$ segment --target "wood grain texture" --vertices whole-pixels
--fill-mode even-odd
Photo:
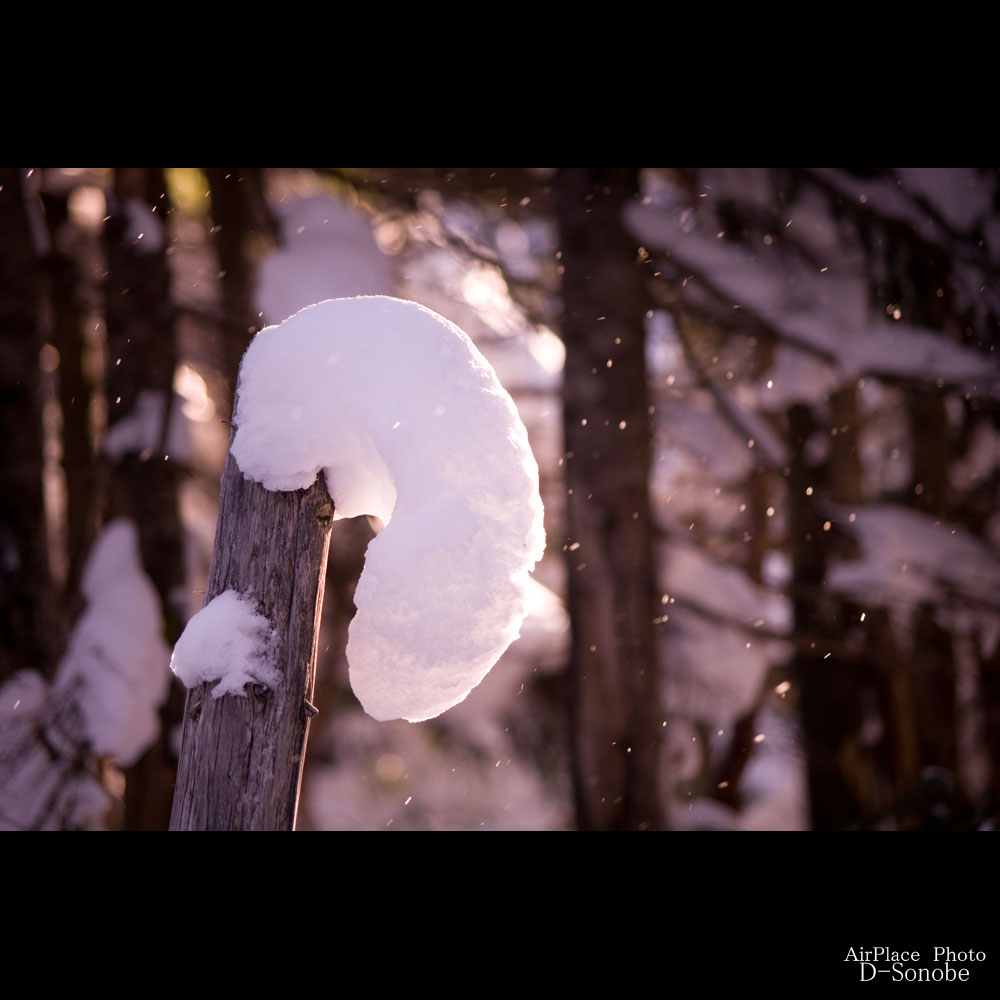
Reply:
[[[173,830],[294,830],[315,680],[317,636],[322,605],[333,508],[322,474],[310,489],[292,492],[271,492],[244,478],[232,454],[228,455],[221,485],[219,517],[205,603],[227,590],[251,595],[277,632],[277,665],[283,679],[277,690],[248,684],[246,697],[227,695],[214,700],[210,685],[201,685],[188,693],[177,782],[170,825]]]

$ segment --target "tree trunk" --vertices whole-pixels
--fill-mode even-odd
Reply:
[[[74,621],[82,607],[79,584],[88,553],[98,531],[98,513],[96,506],[94,449],[91,431],[90,409],[92,389],[84,369],[84,324],[85,306],[81,293],[81,236],[70,219],[68,206],[70,189],[58,187],[42,193],[50,247],[44,263],[47,276],[51,311],[51,341],[58,353],[58,398],[62,416],[61,425],[62,464],[65,477],[66,513],[66,574],[62,587],[63,614],[68,625]]]
[[[174,830],[294,830],[314,690],[318,631],[322,606],[333,506],[322,477],[306,491],[272,492],[244,478],[231,454],[227,458],[221,486],[219,518],[205,604],[227,590],[252,595],[277,635],[277,666],[284,680],[276,691],[261,685],[248,685],[246,697],[211,697],[211,685],[202,685],[189,691],[185,713],[182,748],[170,828]]]
[[[110,432],[118,422],[134,414],[141,392],[157,393],[163,401],[162,420],[155,447],[130,450],[111,467],[108,517],[130,516],[139,528],[143,564],[161,598],[166,619],[165,635],[171,643],[177,638],[186,618],[186,601],[177,597],[186,580],[183,539],[178,499],[181,470],[176,456],[169,456],[168,433],[174,405],[173,382],[178,359],[175,332],[175,312],[170,293],[170,273],[165,252],[166,235],[158,246],[153,232],[144,234],[145,244],[133,233],[135,211],[144,213],[149,227],[167,227],[165,185],[161,168],[117,168],[115,182],[115,205],[106,226],[108,259],[107,304],[108,356],[106,383]]]
[[[810,640],[808,650],[801,643],[792,665],[800,686],[800,704],[812,827],[817,830],[844,829],[867,821],[878,811],[878,746],[873,746],[865,731],[865,723],[880,701],[878,673],[868,663],[840,652],[852,608],[823,586],[834,536],[827,529],[820,497],[832,494],[841,499],[859,487],[853,479],[838,485],[831,482],[831,467],[846,468],[850,440],[845,437],[837,462],[822,460],[816,465],[807,458],[807,443],[819,427],[811,407],[798,403],[788,410],[789,438],[792,452],[787,479],[788,535],[792,553],[794,636]]]
[[[221,282],[220,324],[222,336],[222,348],[225,376],[235,385],[240,362],[253,336],[262,324],[253,306],[253,290],[255,271],[251,242],[255,240],[260,246],[273,245],[276,241],[277,228],[269,216],[259,168],[204,168],[210,189],[212,218],[214,222],[213,242],[219,261]]]
[[[42,338],[39,321],[40,293],[38,255],[31,238],[23,169],[3,167],[0,171],[0,319],[0,472],[3,484],[0,494],[0,682],[22,668],[32,668],[51,678],[58,631],[49,566],[43,492],[42,390],[39,361]]]
[[[566,349],[564,393],[568,537],[569,601],[571,619],[572,751],[579,826],[585,829],[647,829],[662,826],[659,783],[660,717],[657,662],[653,620],[657,615],[652,557],[652,529],[648,485],[651,446],[644,344],[645,290],[635,246],[621,227],[621,208],[636,194],[637,172],[633,169],[579,169],[561,171],[557,180],[557,205],[563,266],[563,337]]]
[[[177,456],[169,454],[169,430],[176,401],[172,386],[178,360],[174,308],[170,293],[171,274],[166,251],[170,235],[167,217],[170,207],[162,168],[116,168],[113,197],[105,230],[108,269],[107,286],[107,362],[105,390],[107,394],[109,431],[127,417],[135,417],[143,392],[162,400],[162,416],[155,441],[144,442],[104,465],[107,494],[104,505],[107,518],[127,516],[137,524],[143,566],[159,595],[164,615],[164,637],[170,646],[177,640],[186,620],[184,534],[180,516],[179,489],[184,472]],[[128,829],[163,829],[168,822],[176,763],[166,733],[180,721],[182,693],[175,685],[161,711],[162,729],[161,737],[126,774],[124,821]]]

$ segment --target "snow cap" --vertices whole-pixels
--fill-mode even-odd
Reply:
[[[543,552],[545,541],[537,466],[515,405],[485,358],[458,326],[417,303],[381,296],[324,300],[257,334],[241,365],[232,453],[244,475],[272,490],[307,489],[322,469],[335,506],[335,518],[371,514],[387,525],[371,543],[355,598],[358,612],[351,625],[347,650],[352,688],[367,712],[377,719],[428,720],[465,699],[517,636],[526,613],[527,575]]]

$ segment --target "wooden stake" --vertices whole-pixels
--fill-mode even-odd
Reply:
[[[277,632],[277,665],[283,679],[278,689],[248,684],[246,697],[227,695],[214,700],[210,685],[202,685],[188,692],[181,754],[170,825],[171,830],[294,830],[314,690],[318,632],[322,608],[333,508],[322,474],[310,489],[293,492],[273,492],[244,478],[233,456],[228,454],[221,485],[219,516],[205,604],[228,589],[253,598]]]

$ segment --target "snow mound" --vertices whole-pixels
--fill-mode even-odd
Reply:
[[[140,561],[138,530],[132,521],[121,517],[107,523],[94,544],[83,573],[81,590],[89,603],[75,625],[54,682],[55,693],[75,688],[87,735],[95,754],[117,756],[125,767],[135,762],[159,734],[158,708],[167,697],[169,648],[162,638],[163,618],[159,598]]]
[[[387,525],[368,547],[366,565],[355,596],[358,612],[351,625],[347,650],[352,687],[366,711],[376,719],[426,720],[464,700],[518,635],[527,610],[528,573],[544,552],[543,514],[536,463],[516,407],[484,357],[456,325],[416,303],[380,296],[327,300],[258,333],[242,362],[232,452],[244,475],[273,491],[308,488],[322,469],[339,517],[374,515]]]
[[[218,595],[189,621],[175,646],[170,667],[187,688],[218,681],[212,692],[213,699],[228,694],[246,697],[245,686],[249,683],[260,683],[274,688],[280,681],[280,675],[274,663],[272,626],[266,617],[258,614],[253,602],[230,590]]]

